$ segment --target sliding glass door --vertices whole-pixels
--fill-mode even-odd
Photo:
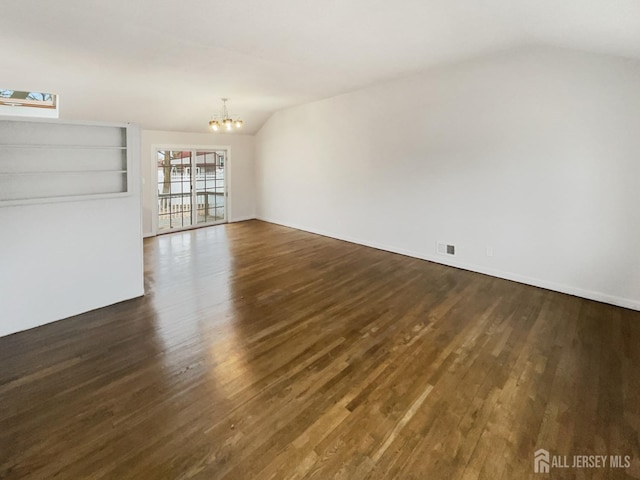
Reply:
[[[223,150],[188,150],[184,151],[170,150],[156,150],[158,188],[158,233],[169,231],[226,222],[226,185],[225,180],[227,151]]]
[[[197,151],[195,157],[196,165],[195,176],[195,180],[196,222],[197,225],[223,222],[226,220],[225,183],[225,163],[226,151]]]

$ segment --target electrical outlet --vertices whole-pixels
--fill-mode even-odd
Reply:
[[[494,255],[493,247],[486,247],[486,256],[489,257],[493,257]]]

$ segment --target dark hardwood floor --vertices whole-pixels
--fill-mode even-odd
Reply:
[[[640,479],[640,313],[260,222],[253,221],[146,239],[146,296],[0,339],[0,479],[436,479]],[[559,455],[631,455],[629,468],[555,469],[548,475],[533,473],[533,452],[540,447]]]

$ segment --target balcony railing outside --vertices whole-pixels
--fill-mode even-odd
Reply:
[[[173,170],[171,174],[170,183],[165,184],[163,170],[158,168],[158,226],[159,230],[192,226],[192,207],[197,213],[197,224],[225,221],[224,169],[217,169],[215,173],[200,173],[204,170],[197,169],[195,177],[196,203],[192,206],[191,187],[191,176],[189,171],[182,173]],[[163,193],[168,185],[169,192]]]
[[[159,194],[158,199],[158,216],[159,220],[158,227],[161,230],[171,228],[177,228],[189,226],[191,225],[192,208],[195,208],[197,213],[197,224],[225,221],[225,198],[223,192],[196,192],[196,202],[195,207],[191,204],[191,193],[175,194]]]

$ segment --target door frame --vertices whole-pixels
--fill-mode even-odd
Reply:
[[[150,159],[152,175],[149,177],[155,180],[153,187],[152,228],[152,235],[154,236],[183,231],[228,223],[232,208],[231,203],[231,198],[229,186],[232,175],[231,150],[231,146],[226,145],[203,145],[181,144],[152,144],[151,147]],[[171,229],[160,232],[158,230],[158,198],[157,175],[157,150],[188,151],[193,151],[191,152],[222,150],[226,151],[224,171],[225,220],[221,222],[209,223],[198,225],[196,224],[185,227]],[[195,169],[191,167],[191,178],[192,184],[194,184],[195,174]]]

